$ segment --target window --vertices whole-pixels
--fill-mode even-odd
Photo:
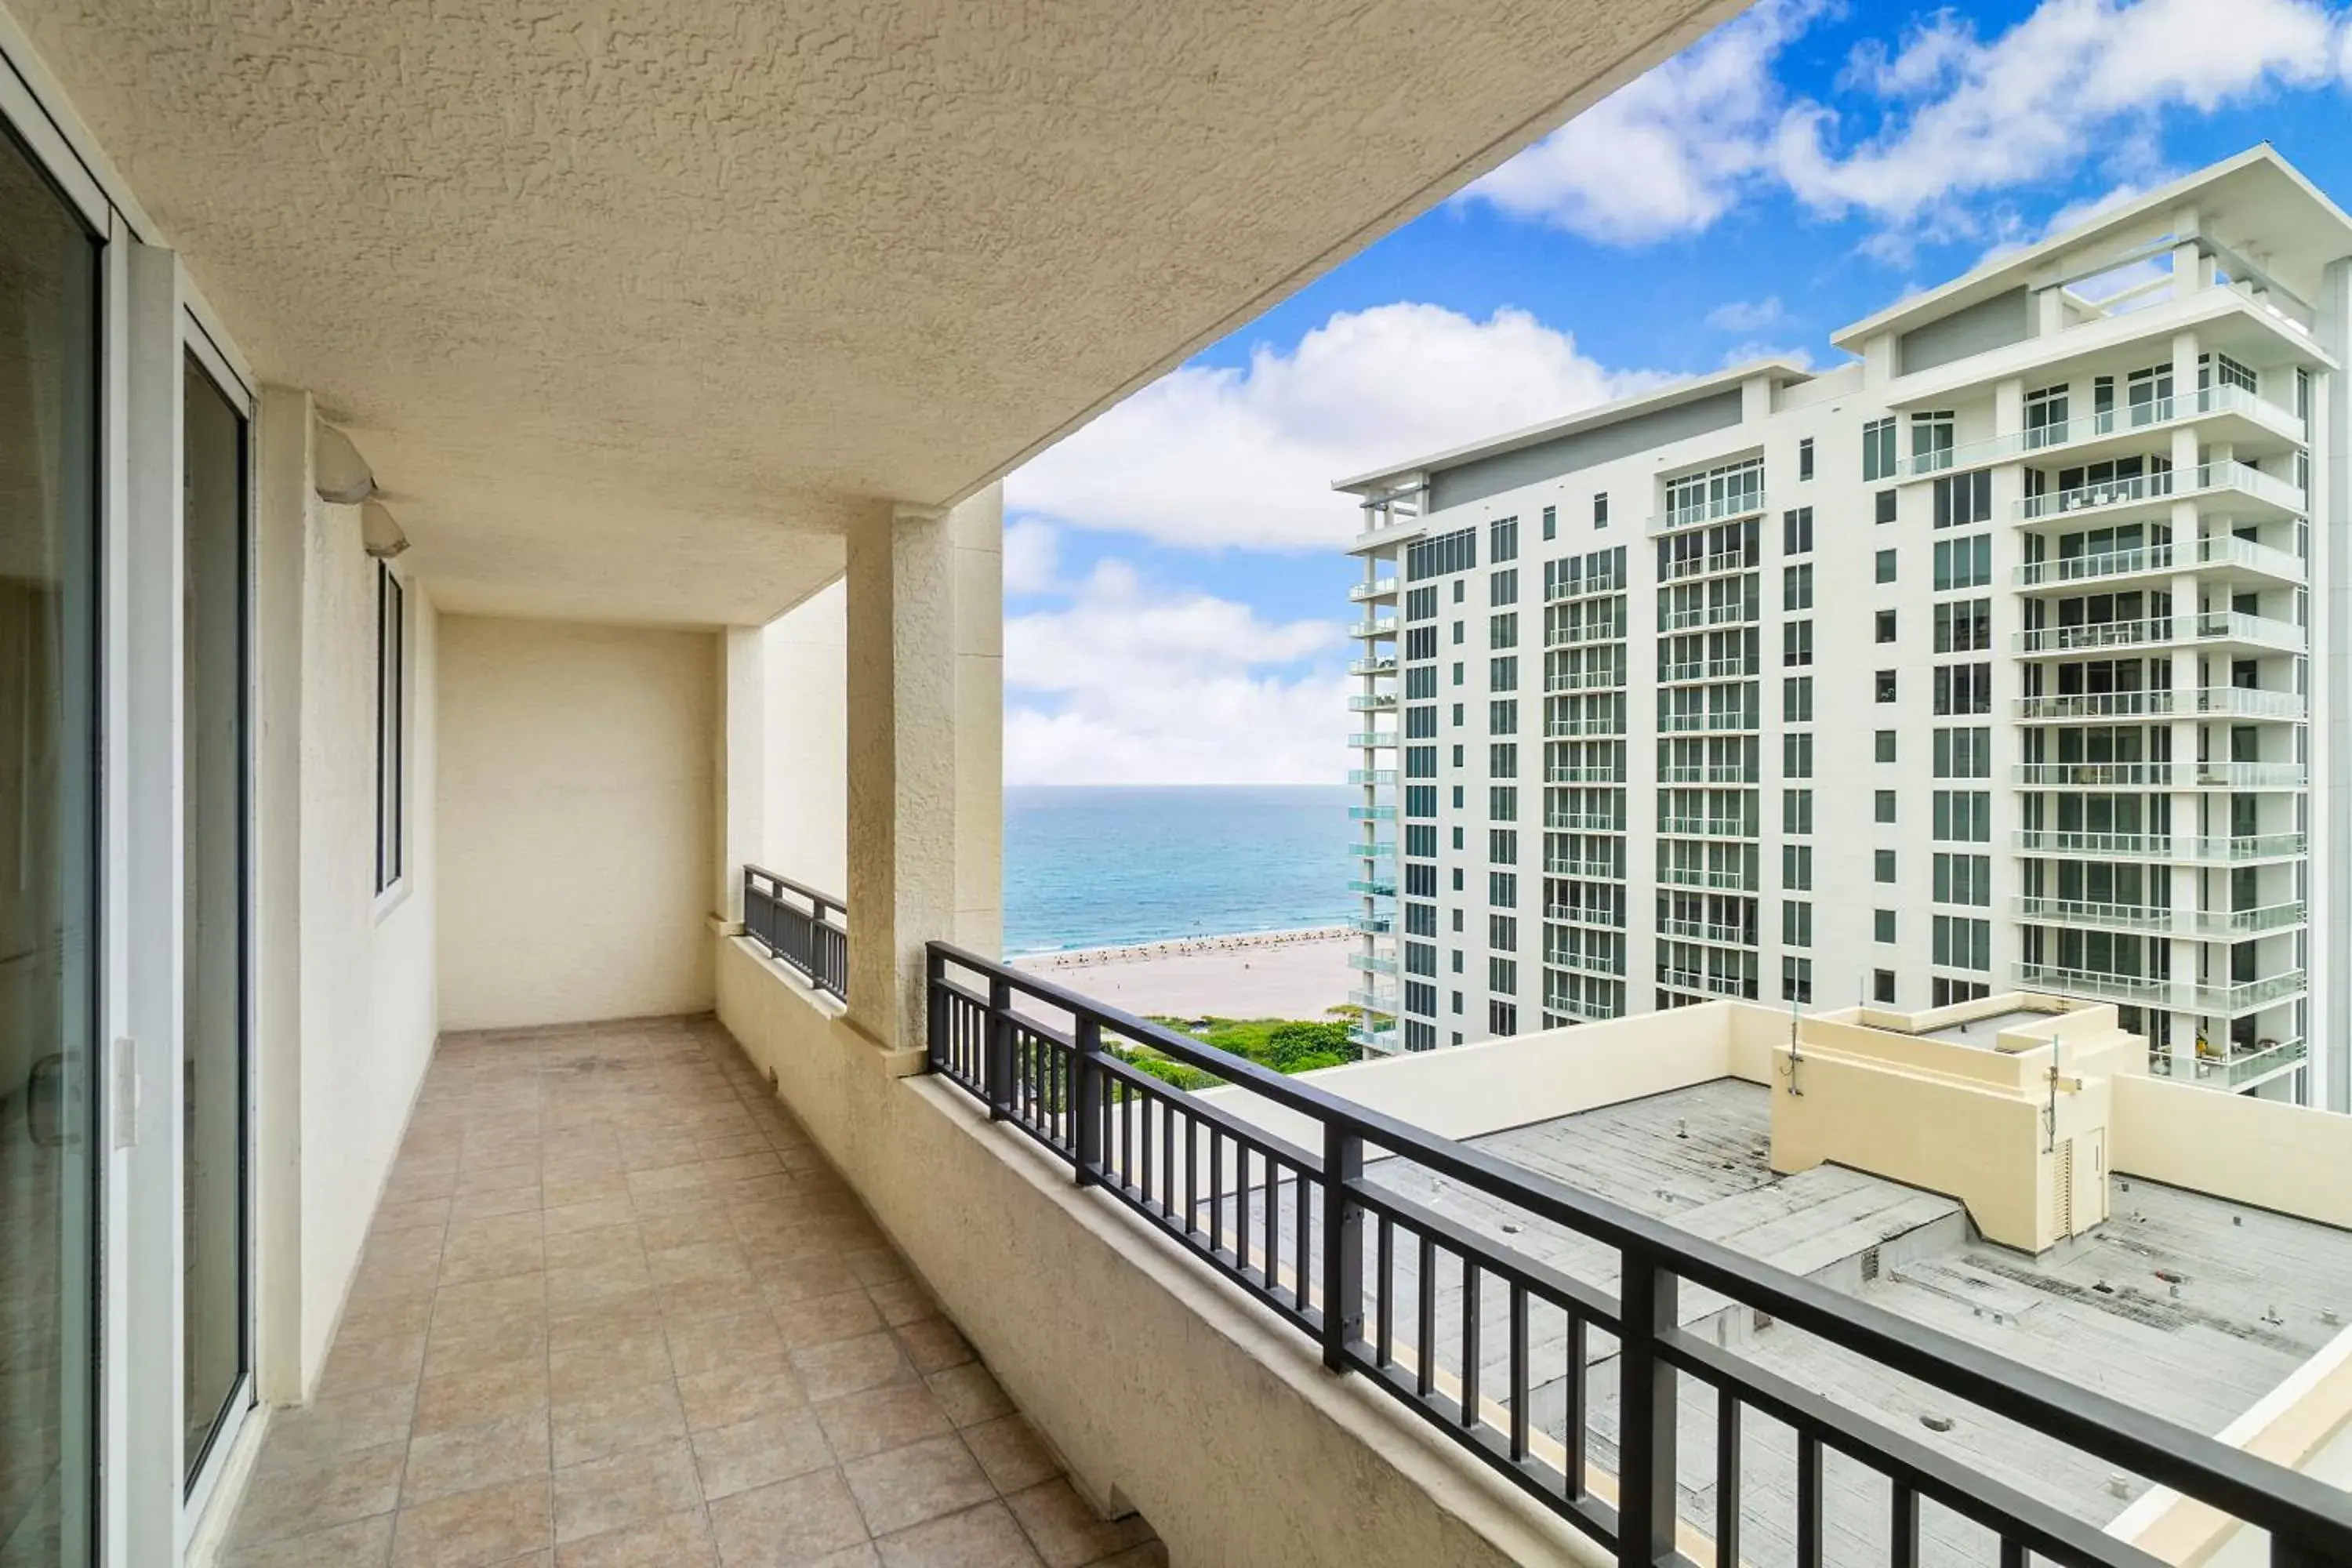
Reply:
[[[1434,818],[1437,814],[1437,793],[1434,785],[1407,785],[1404,790],[1404,816],[1409,818]]]
[[[1890,644],[1897,641],[1897,619],[1896,611],[1893,609],[1882,609],[1876,612],[1874,626],[1874,641],[1880,644]]]
[[[1514,610],[1490,616],[1490,649],[1508,649],[1516,647],[1517,617]]]
[[[1934,547],[1934,589],[1938,592],[1990,585],[1991,580],[1990,555],[1991,535],[1981,535],[1968,539],[1938,541]]]
[[[1896,581],[1896,551],[1891,548],[1878,550],[1875,554],[1875,582],[1882,584],[1892,584]]]
[[[1517,731],[1516,700],[1495,700],[1489,703],[1489,735],[1512,735]]]
[[[1451,722],[1455,728],[1465,724],[1465,705],[1460,702],[1452,703]],[[1457,682],[1459,678],[1457,666]]]
[[[1404,618],[1408,621],[1434,620],[1437,611],[1437,601],[1434,585],[1409,589],[1406,594]]]
[[[1874,792],[1874,821],[1880,824],[1891,824],[1895,823],[1897,807],[1896,791],[1882,789]]]
[[[1514,567],[1498,570],[1490,574],[1489,605],[1497,607],[1514,605],[1517,600],[1517,570]]]
[[[1507,953],[1515,952],[1517,944],[1517,918],[1507,915],[1489,914],[1489,948]]]
[[[1408,582],[1416,582],[1447,574],[1473,569],[1476,563],[1476,530],[1473,526],[1407,545],[1406,575]]]
[[[1990,903],[1990,859],[1989,856],[1939,852],[1933,857],[1934,885],[1933,895],[1936,903],[1989,907]]]
[[[1782,847],[1782,883],[1785,889],[1792,891],[1809,891],[1812,885],[1811,847],[1808,845],[1784,844]]]
[[[1990,970],[1990,921],[1940,915],[1933,919],[1932,960],[1938,966],[1982,972]]]
[[[1793,723],[1811,722],[1813,716],[1813,688],[1811,676],[1784,678],[1783,721]]]
[[[1404,853],[1409,856],[1433,858],[1437,852],[1434,825],[1409,825],[1405,829]],[[1433,922],[1433,910],[1430,915]]]
[[[1409,779],[1434,779],[1437,775],[1437,749],[1433,746],[1416,746],[1409,745],[1404,748],[1404,776]]]
[[[1971,474],[1948,476],[1934,481],[1934,527],[1937,529],[1969,526],[1988,521],[1991,515],[1990,470],[1979,470]]]
[[[1517,660],[1515,656],[1497,656],[1490,658],[1490,690],[1503,692],[1515,691],[1517,684]]]
[[[1897,862],[1895,850],[1881,848],[1874,851],[1874,881],[1884,884],[1890,884],[1897,881]]]
[[[1812,663],[1812,622],[1809,619],[1783,623],[1784,666],[1792,668],[1809,666]]]
[[[1897,678],[1895,670],[1883,669],[1875,672],[1874,682],[1874,701],[1881,704],[1894,703],[1897,699]]]
[[[1988,597],[1941,604],[1935,606],[1934,650],[1938,654],[1990,650],[1990,633],[1991,602]]]
[[[1491,906],[1506,909],[1515,908],[1517,904],[1517,878],[1515,873],[1507,871],[1489,871],[1489,902]]]
[[[1790,779],[1804,779],[1812,777],[1812,733],[1809,731],[1791,731],[1783,733],[1783,775]]]
[[[1896,422],[1893,416],[1888,416],[1865,423],[1863,427],[1863,478],[1866,483],[1894,478],[1895,464]]]
[[[1465,664],[1461,661],[1454,661],[1452,666],[1452,684],[1457,686],[1464,685],[1465,679]]]
[[[1894,523],[1897,518],[1897,494],[1894,489],[1877,491],[1874,497],[1874,523],[1881,525]]]
[[[1874,761],[1884,763],[1892,763],[1897,760],[1897,731],[1891,730],[1879,730],[1874,732]]]
[[[1934,712],[1939,716],[1990,713],[1990,663],[1977,663],[1938,667],[1934,671]]]
[[[1490,784],[1488,815],[1491,821],[1508,822],[1516,821],[1517,789],[1515,785],[1504,784]],[[1515,845],[1513,853],[1506,855],[1497,855],[1495,858],[1516,860]]]
[[[1873,971],[1873,994],[1874,1002],[1892,1005],[1895,1000],[1895,977],[1894,972],[1881,969]]]
[[[1811,608],[1813,602],[1813,574],[1811,562],[1784,566],[1784,611],[1799,611]]]
[[[1540,517],[1542,540],[1549,542],[1555,540],[1557,536],[1557,509],[1554,505],[1542,507]]]
[[[1405,737],[1409,739],[1429,739],[1435,737],[1437,725],[1437,710],[1433,705],[1409,707],[1405,710]]]
[[[1934,731],[1933,775],[1937,778],[1987,778],[1990,777],[1990,728],[1938,729]]]
[[[1609,495],[1605,492],[1595,493],[1592,499],[1592,524],[1595,529],[1604,529],[1609,525],[1610,512]]]
[[[1433,944],[1407,941],[1403,944],[1403,973],[1412,975],[1434,975],[1437,972],[1437,949]],[[1429,906],[1408,906],[1409,912],[1414,909],[1427,909]]]
[[[1465,595],[1465,583],[1458,579],[1452,584],[1452,602],[1457,605],[1464,603]],[[1457,631],[1457,640],[1459,640],[1459,636]]]
[[[1428,899],[1433,898],[1437,895],[1436,876],[1437,868],[1434,865],[1408,863],[1405,867],[1405,891],[1408,896]]]
[[[405,848],[404,771],[407,665],[404,588],[386,563],[377,563],[375,718],[375,889],[379,894],[395,886],[404,875]]]
[[[1809,902],[1799,900],[1783,900],[1782,942],[1786,946],[1809,947],[1812,944],[1812,905]]]
[[[1811,835],[1813,830],[1813,792],[1810,789],[1786,789],[1782,791],[1783,812],[1783,833],[1792,835]]]
[[[1515,743],[1498,742],[1490,744],[1488,771],[1491,777],[1507,779],[1516,777],[1517,748]]]
[[[1793,555],[1811,552],[1813,545],[1813,519],[1811,508],[1805,506],[1784,513],[1784,554]]]
[[[1489,1000],[1489,1033],[1497,1037],[1507,1037],[1516,1034],[1517,1009],[1515,1004],[1498,1000]],[[1516,965],[1500,960],[1493,962],[1515,980]],[[1494,987],[1494,975],[1490,973],[1490,987]]]
[[[1458,769],[1465,766],[1465,746],[1460,743],[1455,743],[1452,748],[1452,765]]]
[[[1409,700],[1433,699],[1435,694],[1437,671],[1434,665],[1407,666],[1404,674],[1404,697]]]
[[[1937,841],[1989,843],[1990,839],[1990,795],[1988,792],[1938,790],[1934,792],[1932,805],[1932,837]]]
[[[1891,945],[1897,942],[1896,913],[1891,910],[1879,909],[1874,910],[1874,939],[1877,943]]]
[[[1497,564],[1516,559],[1517,548],[1517,520],[1515,516],[1493,520],[1489,525],[1489,547],[1490,560]]]
[[[1801,1004],[1810,1004],[1812,999],[1811,963],[1810,959],[1785,954],[1782,961],[1782,999]]]
[[[1811,437],[1800,439],[1798,450],[1798,477],[1800,480],[1811,480],[1814,476],[1814,440]]]

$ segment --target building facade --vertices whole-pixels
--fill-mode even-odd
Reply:
[[[2266,148],[2239,157],[1847,328],[1832,340],[1852,361],[1820,374],[1786,360],[1751,364],[1339,484],[1362,498],[1354,725],[1367,1045],[1408,1051],[1727,996],[1830,1005],[1938,1006],[2020,986],[2116,1003],[2162,1070],[2218,1087],[2340,1105],[2345,1088],[2342,969],[2328,917],[2344,900],[2336,794],[2344,779],[2338,514],[2348,225],[2337,209]]]

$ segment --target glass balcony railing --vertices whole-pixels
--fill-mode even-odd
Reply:
[[[1395,597],[1399,591],[1399,582],[1394,576],[1389,576],[1359,583],[1350,587],[1349,595],[1351,601],[1361,602]]]
[[[1394,1015],[1399,1011],[1397,1004],[1398,994],[1396,991],[1367,987],[1349,990],[1347,1000],[1357,1006],[1372,1012]]]
[[[1369,841],[1358,840],[1349,842],[1345,847],[1345,853],[1350,857],[1391,860],[1395,858],[1398,847],[1394,841]]]
[[[1349,967],[1357,971],[1393,976],[1399,968],[1397,959],[1391,955],[1374,952],[1355,952],[1349,954]]]
[[[1372,936],[1392,935],[1395,926],[1394,917],[1386,913],[1370,916],[1357,916],[1348,922],[1350,929],[1359,934]]]
[[[1569,672],[1548,679],[1546,689],[1550,693],[1622,688],[1627,682],[1622,671],[1612,669],[1591,669]]]
[[[1746,871],[1688,867],[1670,867],[1661,871],[1657,880],[1666,885],[1724,890],[1748,890],[1751,880]]]
[[[1603,879],[1621,879],[1623,874],[1612,860],[1605,859],[1579,859],[1563,857],[1549,857],[1545,863],[1547,875]]]
[[[1377,897],[1395,897],[1397,885],[1393,875],[1383,874],[1350,879],[1347,885],[1350,891],[1358,894]]]
[[[2305,563],[2287,552],[2230,534],[2206,536],[2198,542],[2197,558],[2200,565],[2232,566],[2284,581],[2300,584],[2308,578]]]
[[[1739,820],[1700,816],[1664,816],[1659,819],[1657,831],[1662,835],[1688,837],[1758,837],[1756,828]]]
[[[1352,820],[1362,822],[1389,822],[1396,820],[1397,809],[1392,805],[1355,805],[1348,807],[1348,816]]]
[[[1381,787],[1395,785],[1399,777],[1394,769],[1353,769],[1349,771],[1348,781],[1352,785]]]
[[[2222,938],[2235,938],[2291,929],[2307,921],[2307,906],[2304,900],[2292,900],[2249,910],[2203,911],[2195,921],[2200,933]]]
[[[2023,829],[2014,835],[2019,852],[2032,855],[2096,858],[2168,859],[2174,843],[2169,836],[2136,833],[2032,829]]]
[[[2012,900],[2018,920],[2138,931],[2169,931],[2174,926],[2174,911],[2168,909],[2025,895]]]
[[[2176,691],[2168,689],[2033,696],[2016,699],[2015,710],[2020,721],[2037,721],[2116,718],[2204,716],[2294,721],[2306,717],[2306,700],[2297,693],[2253,688],[2217,687]]]
[[[1647,531],[1654,533],[1674,531],[1714,521],[1759,514],[1769,509],[1761,488],[1736,489],[1699,503],[1665,510],[1650,520]]]
[[[2186,419],[2232,414],[2250,419],[2294,445],[2305,444],[2305,422],[2284,408],[2235,385],[2220,385],[2200,390],[2188,397],[2163,398],[1898,458],[1896,478],[1907,479],[2010,460],[2138,430],[2152,430]]]
[[[1392,637],[1398,635],[1399,620],[1393,616],[1368,618],[1350,626],[1349,637],[1357,638]]]
[[[2175,617],[2158,617],[2032,627],[2013,634],[2013,646],[2019,653],[2031,654],[2063,652],[2168,642],[2174,637]]]
[[[2306,770],[2303,764],[2291,762],[2254,762],[2201,761],[2194,764],[2194,783],[2200,786],[2246,790],[2302,788],[2306,783]]]
[[[2300,1037],[2288,1039],[2260,1042],[2253,1047],[2223,1055],[2200,1051],[2188,1060],[2191,1070],[2184,1074],[2170,1051],[2151,1048],[2148,1066],[2153,1076],[2180,1079],[2200,1086],[2235,1091],[2299,1066],[2307,1059],[2307,1042]]]
[[[1397,707],[1399,700],[1396,692],[1359,693],[1349,697],[1347,706],[1352,711],[1370,711],[1373,712],[1392,710]]]
[[[2287,552],[2230,534],[2209,535],[2195,542],[2194,550],[2161,542],[2137,549],[2112,551],[2027,562],[2013,569],[2013,582],[2021,588],[2048,587],[2110,578],[2227,566],[2283,582],[2300,584],[2308,578],[2305,563]]]
[[[1620,833],[1625,831],[1623,823],[1615,814],[1556,812],[1546,815],[1545,825],[1548,829],[1567,831]]]
[[[1752,945],[1753,938],[1738,927],[1660,917],[1657,921],[1657,935],[1730,945]]]
[[[2180,840],[2179,858],[2200,862],[2227,863],[2298,857],[2309,852],[2306,835],[2292,832],[2258,835],[2200,837]]]
[[[2235,460],[2222,460],[2179,470],[2167,470],[2105,481],[2024,498],[2012,504],[2018,521],[2032,521],[2064,514],[2215,492],[2231,492],[2273,508],[2288,515],[2299,515],[2306,509],[2304,492],[2289,482]]]
[[[2232,611],[2205,611],[2196,616],[2192,634],[2200,641],[2234,641],[2300,653],[2305,645],[2305,634],[2302,627],[2276,618]]]
[[[1394,674],[1398,668],[1398,659],[1392,655],[1358,659],[1349,663],[1348,673],[1352,676],[1370,677]]]
[[[2307,987],[2306,973],[2298,969],[2247,982],[2198,986],[2196,994],[2199,1011],[2216,1016],[2234,1016],[2304,994]]]
[[[1604,763],[1590,764],[1561,764],[1546,767],[1546,782],[1555,784],[1621,784],[1625,782],[1624,770],[1622,765]]]
[[[2169,788],[2176,774],[2172,762],[2129,761],[2126,762],[2089,762],[2027,763],[2014,765],[2014,782],[2026,788],[2080,788],[2095,789]]]
[[[2170,982],[2165,979],[2021,963],[2017,967],[2017,983],[2021,988],[2138,1004],[2163,1004],[2170,997]]]
[[[1371,731],[1351,733],[1347,738],[1347,744],[1353,749],[1395,748],[1401,739],[1395,731]]]

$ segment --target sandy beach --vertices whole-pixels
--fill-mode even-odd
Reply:
[[[1342,1004],[1360,978],[1347,962],[1359,939],[1344,927],[1199,937],[1126,946],[1032,954],[1013,960],[1013,965],[1134,1014],[1190,1016],[1320,1018],[1328,1007]]]

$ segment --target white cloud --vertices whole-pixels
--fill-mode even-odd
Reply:
[[[1823,0],[1769,0],[1614,94],[1471,187],[1470,197],[1603,241],[1633,244],[1703,230],[1753,190],[1780,187],[1820,215],[1864,215],[1885,227],[1865,250],[1899,265],[1912,237],[2015,237],[1961,205],[1965,199],[2070,176],[2095,166],[2153,184],[2161,113],[2178,108],[2206,113],[2283,89],[2310,89],[2352,75],[2352,28],[2323,0],[2045,0],[2023,20],[1989,39],[1955,11],[1941,10],[1893,47],[1876,41],[1855,49],[1836,84],[1846,108],[1788,97],[1774,79],[1780,55],[1832,5]]]
[[[1824,0],[1766,0],[1622,89],[1475,184],[1468,195],[1604,242],[1635,244],[1703,229],[1722,215],[1765,164],[1782,101],[1770,68],[1782,48],[1829,6]]]
[[[1009,509],[1086,528],[1127,531],[1179,545],[1307,549],[1339,545],[1360,525],[1354,499],[1329,490],[1333,479],[1589,407],[1663,380],[1646,374],[1612,372],[1580,353],[1573,339],[1519,310],[1500,310],[1484,322],[1433,305],[1401,303],[1334,315],[1286,353],[1260,346],[1244,367],[1183,367],[1145,388],[1017,471],[1006,481]]]
[[[1346,644],[1342,626],[1327,621],[1267,622],[1244,605],[1196,593],[1141,585],[1131,567],[1106,561],[1076,589],[1066,607],[1010,617],[1005,626],[1005,779],[1013,784],[1337,783],[1345,766],[1345,679],[1320,668]]]
[[[1759,301],[1731,301],[1717,307],[1706,317],[1707,325],[1723,331],[1750,334],[1767,331],[1789,322],[1790,318],[1776,296]]]
[[[1016,519],[1003,529],[1003,592],[1008,596],[1053,593],[1058,585],[1058,537],[1054,528],[1040,520]]]

